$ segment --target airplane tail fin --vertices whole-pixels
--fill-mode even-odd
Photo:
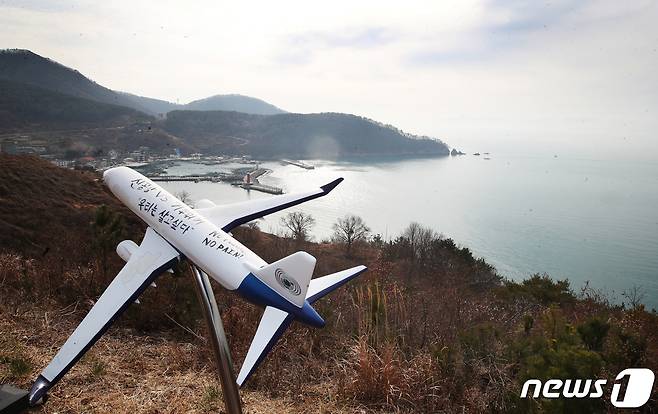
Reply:
[[[271,306],[267,306],[263,315],[237,378],[238,385],[242,386],[266,356],[295,318],[294,315]],[[316,301],[367,270],[366,266],[358,266],[346,270],[311,280],[304,297],[309,306]]]
[[[316,263],[316,258],[305,252],[301,251],[292,254],[277,261],[258,269],[251,271],[256,277],[284,298],[299,308],[303,307],[306,295]]]

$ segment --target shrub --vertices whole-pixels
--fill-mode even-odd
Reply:
[[[577,327],[577,330],[584,344],[591,350],[599,351],[602,349],[604,341],[610,328],[610,324],[598,317],[593,317]]]
[[[501,297],[510,300],[527,299],[544,305],[557,304],[564,304],[574,302],[576,298],[570,287],[569,280],[556,281],[552,279],[546,274],[541,275],[535,274],[531,278],[526,279],[521,282],[506,281],[502,289],[499,290]]]

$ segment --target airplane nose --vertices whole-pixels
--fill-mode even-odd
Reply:
[[[107,185],[108,183],[108,181],[111,177],[112,176],[115,169],[116,168],[112,168],[105,170],[103,173],[103,180]]]

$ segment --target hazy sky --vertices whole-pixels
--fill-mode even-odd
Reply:
[[[466,150],[536,152],[543,151],[608,154],[619,151],[658,156],[658,2],[649,1],[525,1],[425,1],[274,1],[134,1],[86,2],[0,0],[0,48],[26,48],[76,69],[97,82],[111,88],[181,103],[219,93],[238,93],[258,97],[292,112],[338,111],[359,114],[397,126],[409,132],[434,136]]]

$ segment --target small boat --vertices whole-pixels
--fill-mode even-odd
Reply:
[[[482,155],[478,152],[477,152],[472,155],[476,156],[478,156]]]

